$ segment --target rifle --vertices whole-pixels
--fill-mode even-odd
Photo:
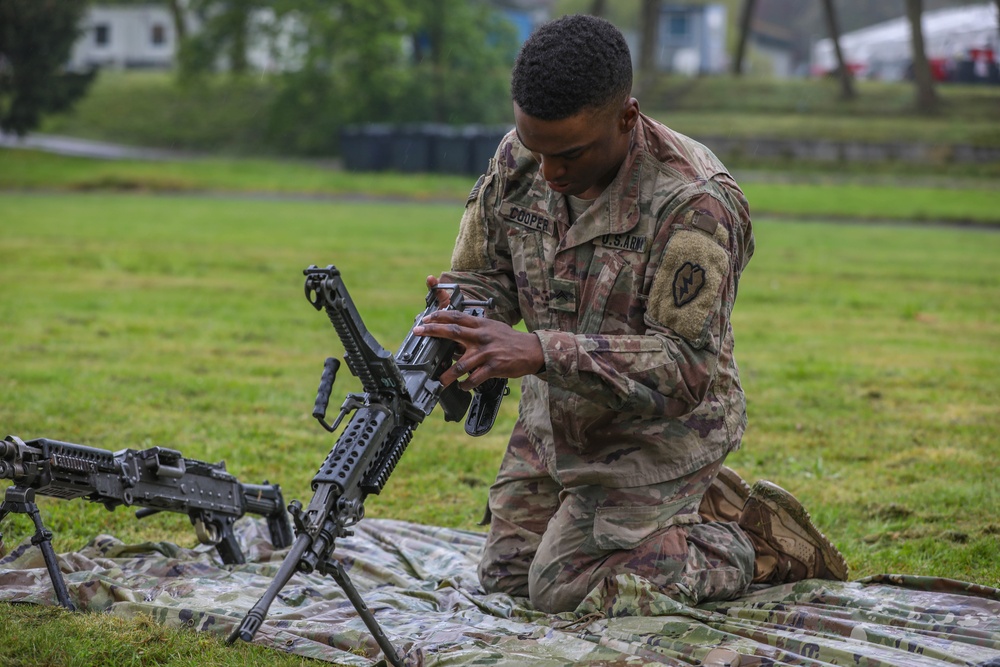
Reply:
[[[298,536],[270,586],[226,641],[252,641],[275,598],[296,572],[310,573],[316,570],[331,575],[345,593],[392,666],[402,665],[400,658],[357,591],[340,562],[333,559],[336,539],[353,535],[351,528],[363,518],[365,498],[381,491],[409,443],[416,428],[439,402],[446,421],[460,421],[468,409],[465,430],[471,435],[485,434],[493,425],[503,396],[509,392],[506,379],[494,378],[477,387],[474,397],[453,383],[445,389],[437,379],[451,364],[458,345],[454,341],[414,335],[411,329],[395,355],[383,349],[366,328],[335,266],[311,267],[304,270],[306,298],[315,309],[324,310],[345,348],[345,360],[352,374],[360,379],[364,393],[348,394],[333,425],[327,423],[325,415],[339,360],[326,358],[312,415],[332,434],[348,414],[354,413],[312,480],[313,497],[305,509],[296,499],[289,507]],[[458,285],[440,284],[426,296],[426,309],[415,318],[415,325],[438,307],[437,291],[450,292],[447,307],[482,317],[493,301],[465,300]]]
[[[141,519],[163,511],[188,514],[201,544],[214,545],[225,564],[243,564],[245,559],[233,532],[233,523],[247,512],[266,517],[271,540],[275,547],[284,548],[292,543],[292,529],[279,486],[265,483],[261,485],[243,484],[226,471],[225,463],[212,464],[183,457],[179,451],[160,447],[141,450],[125,449],[115,453],[82,445],[42,438],[25,442],[12,434],[0,442],[0,479],[13,479],[0,506],[0,522],[9,513],[28,514],[36,527],[32,542],[40,548],[59,603],[70,610],[74,610],[51,543],[52,533],[43,524],[35,499],[35,494],[68,500],[79,498],[104,504],[110,512],[119,506],[140,506],[135,516]]]

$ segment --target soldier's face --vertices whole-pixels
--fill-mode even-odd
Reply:
[[[619,106],[609,109],[587,109],[565,119],[550,121],[538,119],[525,113],[514,102],[514,114],[518,137],[525,148],[529,150],[539,162],[541,173],[550,189],[561,194],[591,199],[599,195],[613,180],[627,155],[632,131],[638,119],[638,102],[632,97]]]

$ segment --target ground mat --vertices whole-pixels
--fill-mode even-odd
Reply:
[[[526,599],[482,592],[475,569],[484,540],[483,534],[389,520],[365,519],[354,537],[338,541],[336,554],[407,665],[697,665],[701,666],[846,665],[915,667],[935,665],[970,665],[1000,667],[1000,590],[944,579],[888,574],[847,583],[813,580],[759,590],[735,601],[688,607],[658,593],[641,578],[625,575],[604,582],[574,612],[554,615],[534,611]],[[78,551],[57,556],[72,600],[78,608],[129,617],[146,614],[161,623],[227,636],[268,586],[286,551],[273,549],[265,537],[265,522],[247,517],[237,523],[238,538],[248,558],[245,565],[223,565],[213,549],[187,549],[168,542],[125,544],[111,536],[100,535]],[[330,577],[296,574],[275,603],[255,640],[280,650],[344,665],[374,665],[381,654],[344,594]],[[0,601],[57,605],[39,549],[24,541],[0,560]]]

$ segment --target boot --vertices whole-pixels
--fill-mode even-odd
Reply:
[[[848,574],[848,567],[843,557],[833,544],[814,526],[807,511],[789,492],[767,481],[758,481],[753,487],[738,521],[739,525],[750,538],[756,551],[753,582],[774,585],[814,578],[846,581]]]
[[[737,522],[745,504],[750,495],[750,486],[733,470],[726,466],[722,466],[717,476],[703,496],[699,509],[699,513],[705,522]]]

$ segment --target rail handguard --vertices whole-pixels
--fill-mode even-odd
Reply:
[[[305,296],[315,308],[326,312],[345,350],[345,361],[352,374],[360,379],[364,393],[348,395],[332,425],[326,422],[326,409],[339,362],[332,358],[326,360],[312,414],[331,434],[350,415],[349,420],[312,481],[313,498],[305,508],[296,500],[290,506],[297,538],[270,586],[230,636],[229,644],[238,639],[252,641],[276,597],[296,572],[330,574],[345,592],[391,665],[401,665],[401,659],[333,554],[337,539],[353,535],[351,528],[363,518],[366,496],[380,493],[408,445],[416,428],[440,402],[446,421],[460,421],[468,411],[467,431],[478,436],[488,431],[496,417],[501,399],[508,392],[506,379],[493,379],[472,394],[459,388],[456,382],[444,388],[437,378],[451,365],[458,345],[452,340],[414,335],[411,329],[394,356],[383,348],[367,330],[337,270],[333,265],[322,268],[311,266],[305,270]],[[480,316],[493,303],[465,300],[458,285],[442,284],[427,294],[425,310],[415,320],[415,325],[438,308],[438,291],[449,292],[449,308]]]

